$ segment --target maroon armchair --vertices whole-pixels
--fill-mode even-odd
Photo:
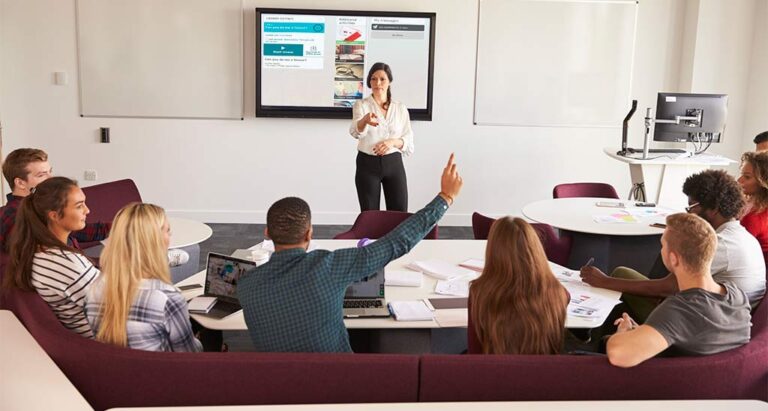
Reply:
[[[538,233],[548,259],[555,263],[566,267],[570,254],[572,237],[566,236],[558,237],[557,234],[551,226],[547,224],[537,223],[531,223],[532,226]],[[472,216],[472,226],[475,239],[487,239],[491,226],[495,220],[491,218],[478,213],[474,212]]]
[[[591,197],[602,198],[619,199],[619,195],[611,185],[603,183],[586,182],[588,183],[572,183],[556,185],[553,190],[553,198]]]
[[[150,352],[117,347],[84,338],[64,328],[44,301],[34,292],[7,291],[2,298],[3,307],[11,309],[36,340],[77,389],[96,410],[120,407],[141,407],[329,403],[416,402],[418,395],[418,355],[230,352],[226,353],[184,353]]]
[[[124,206],[132,202],[141,202],[142,199],[137,187],[131,178],[81,188],[86,196],[86,203],[91,212],[87,218],[88,222],[112,222],[117,212]],[[85,249],[98,244],[98,242],[80,243],[81,248]]]
[[[377,239],[382,237],[391,231],[411,215],[412,213],[396,211],[371,210],[364,211],[359,214],[350,230],[336,235],[333,239],[359,239],[364,238]],[[436,225],[425,237],[425,239],[438,239],[438,226]]]

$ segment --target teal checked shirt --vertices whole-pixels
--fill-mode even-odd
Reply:
[[[263,352],[351,352],[348,334],[343,321],[342,305],[346,288],[353,282],[370,275],[406,253],[418,243],[434,226],[448,208],[446,201],[438,196],[424,208],[406,220],[392,231],[377,241],[362,248],[350,248],[333,251],[319,250],[308,252],[301,248],[284,250],[273,254],[270,261],[246,273],[238,285],[238,297],[244,311],[245,320],[253,343],[256,349]]]

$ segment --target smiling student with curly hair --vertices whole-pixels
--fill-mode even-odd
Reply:
[[[768,152],[757,153],[755,152],[747,152],[742,156],[741,173],[738,181],[747,199],[747,206],[744,214],[741,219],[741,223],[750,233],[756,237],[761,246],[766,263],[768,264]]]

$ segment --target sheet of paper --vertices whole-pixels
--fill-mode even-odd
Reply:
[[[434,314],[435,321],[442,327],[466,327],[468,322],[468,309],[441,309],[435,311]]]
[[[440,260],[427,260],[423,261],[414,261],[407,265],[407,268],[429,275],[439,280],[446,280],[476,274],[474,271]]]
[[[573,282],[582,283],[579,270],[572,270],[552,262],[548,262],[553,273],[557,279],[561,282]]]
[[[615,224],[638,223],[639,221],[636,217],[623,211],[610,214],[596,215],[593,216],[593,220],[597,223],[604,224]]]
[[[452,280],[440,280],[436,282],[435,289],[435,293],[442,295],[450,295],[455,296],[468,297],[469,291],[469,278],[459,278]]]
[[[422,287],[423,276],[420,272],[405,270],[385,270],[385,285],[390,286]]]
[[[652,218],[665,217],[670,214],[674,213],[674,210],[669,209],[660,207],[632,207],[625,210],[627,213],[639,219],[647,219]]]
[[[568,314],[581,317],[594,318],[606,318],[610,313],[615,305],[620,303],[620,297],[621,293],[614,291],[591,287],[585,284],[579,284],[575,282],[562,282],[563,286],[569,291],[571,298],[568,307]]]
[[[465,268],[478,272],[482,272],[484,265],[485,264],[483,259],[468,259],[459,264],[459,266]]]

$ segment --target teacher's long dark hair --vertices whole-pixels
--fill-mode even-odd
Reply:
[[[381,70],[385,72],[387,76],[390,83],[393,81],[393,77],[391,69],[389,65],[385,63],[381,62],[377,62],[372,65],[367,76],[366,85],[371,89],[371,81],[373,74],[377,71]],[[388,110],[391,102],[391,84],[387,90],[387,99],[383,106],[384,110]]]
[[[14,227],[11,235],[9,261],[5,274],[4,283],[5,288],[16,288],[26,291],[34,290],[31,280],[32,263],[36,252],[42,249],[53,248],[63,249],[82,254],[82,252],[61,242],[48,227],[49,221],[48,213],[53,211],[62,216],[72,189],[77,187],[77,182],[65,177],[52,177],[39,184],[31,194],[23,199],[18,210]]]

